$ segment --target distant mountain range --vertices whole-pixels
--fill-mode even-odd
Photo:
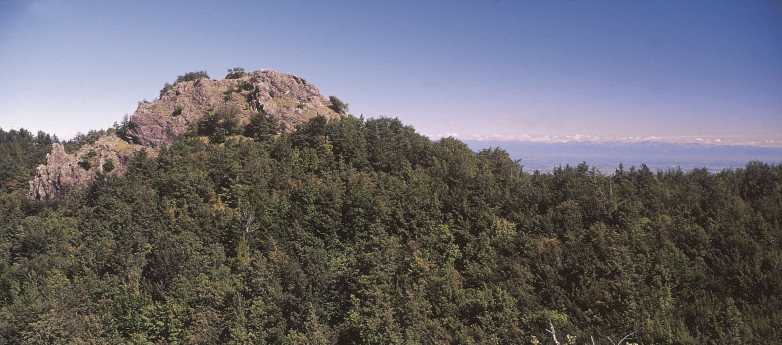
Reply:
[[[649,141],[633,142],[545,142],[494,140],[463,140],[470,148],[477,151],[485,148],[500,147],[507,151],[512,159],[521,160],[524,170],[530,172],[537,170],[548,172],[557,166],[574,165],[584,162],[595,167],[604,173],[612,174],[621,162],[626,170],[632,166],[640,167],[643,163],[653,170],[681,169],[687,171],[697,168],[705,168],[714,173],[724,169],[744,167],[749,161],[758,160],[770,163],[778,163],[782,161],[782,147],[763,147],[742,145],[686,144]]]

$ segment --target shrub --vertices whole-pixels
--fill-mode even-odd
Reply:
[[[164,85],[164,86],[160,91],[159,95],[159,99],[163,97],[167,92],[173,88],[173,84],[166,82]]]
[[[225,78],[226,79],[238,79],[244,77],[246,74],[244,68],[238,67],[236,67],[232,69],[228,69],[228,73]]]
[[[208,79],[210,78],[206,71],[198,71],[196,72],[189,72],[182,76],[178,76],[176,82],[177,83],[187,81],[193,81],[199,79],[205,78]]]
[[[224,127],[219,127],[215,129],[215,130],[209,137],[209,139],[210,143],[219,144],[224,143],[226,140],[228,136],[228,132]]]
[[[102,166],[104,173],[108,173],[114,170],[115,166],[113,160],[107,160]]]
[[[197,71],[195,72],[189,72],[183,75],[178,76],[176,80],[173,84],[166,82],[164,85],[163,89],[161,89],[159,95],[159,99],[166,95],[164,94],[173,88],[173,86],[180,82],[192,81],[204,78],[208,79],[210,78],[206,71]]]
[[[221,108],[214,112],[206,115],[198,121],[196,131],[197,135],[208,136],[212,143],[223,143],[227,137],[231,135],[238,134],[240,130],[238,118],[238,109],[225,107],[227,108]]]
[[[252,117],[249,123],[245,126],[244,135],[257,141],[263,141],[269,139],[278,132],[279,128],[278,122],[273,117],[269,116],[262,111],[261,111]]]
[[[330,99],[331,104],[329,108],[340,114],[346,114],[349,110],[349,106],[348,104],[343,102],[338,98],[335,96],[329,96],[329,101]]]
[[[73,139],[63,142],[64,147],[67,153],[71,154],[75,153],[78,149],[84,145],[95,143],[99,138],[105,135],[111,133],[106,130],[90,130],[87,134],[77,133]]]
[[[130,132],[134,127],[133,123],[130,121],[130,117],[126,114],[123,118],[122,122],[120,123],[115,122],[112,128],[115,134],[120,138],[126,141],[130,142],[132,139]]]
[[[228,101],[232,99],[235,92],[237,92],[235,88],[232,86],[230,86],[224,93],[223,99],[224,101]]]
[[[84,155],[78,163],[78,165],[84,169],[85,170],[89,170],[91,167],[91,160],[98,155],[95,151],[89,151],[88,153]]]

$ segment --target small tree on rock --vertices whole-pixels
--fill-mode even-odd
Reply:
[[[329,96],[329,101],[330,99],[331,104],[329,108],[340,114],[346,114],[349,110],[349,104],[343,102],[338,98],[335,96]]]
[[[228,73],[225,78],[226,79],[238,79],[244,77],[246,74],[245,69],[240,67],[236,67],[232,69],[228,69]]]

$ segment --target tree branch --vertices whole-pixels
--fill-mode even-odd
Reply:
[[[622,343],[623,342],[627,340],[631,340],[635,332],[631,332],[625,336],[618,342],[614,342],[611,338],[607,336],[608,340],[614,345],[621,345]]]
[[[560,345],[559,341],[557,340],[556,333],[555,329],[552,323],[550,323],[550,329],[545,330],[552,335],[553,340],[556,345]]]
[[[631,340],[634,334],[634,332],[631,332],[621,339],[617,344],[617,345],[621,345],[623,341],[627,340]]]

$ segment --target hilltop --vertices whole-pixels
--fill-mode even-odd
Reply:
[[[161,91],[159,99],[152,102],[140,102],[136,111],[115,131],[106,133],[93,141],[83,145],[74,152],[67,154],[62,144],[54,143],[45,165],[38,167],[34,180],[30,181],[29,197],[35,199],[66,199],[71,191],[84,188],[100,174],[122,175],[127,170],[129,161],[139,150],[144,149],[154,156],[161,146],[169,146],[188,134],[208,136],[210,140],[224,141],[226,135],[243,134],[249,138],[258,135],[257,131],[264,130],[273,135],[290,130],[314,117],[337,118],[343,114],[341,101],[335,98],[328,99],[321,95],[318,89],[303,78],[266,69],[248,72],[238,68],[230,71],[226,79],[220,80],[209,79],[205,72],[192,72],[179,77],[174,84],[166,84]],[[247,128],[252,125],[268,127],[264,128]]]

